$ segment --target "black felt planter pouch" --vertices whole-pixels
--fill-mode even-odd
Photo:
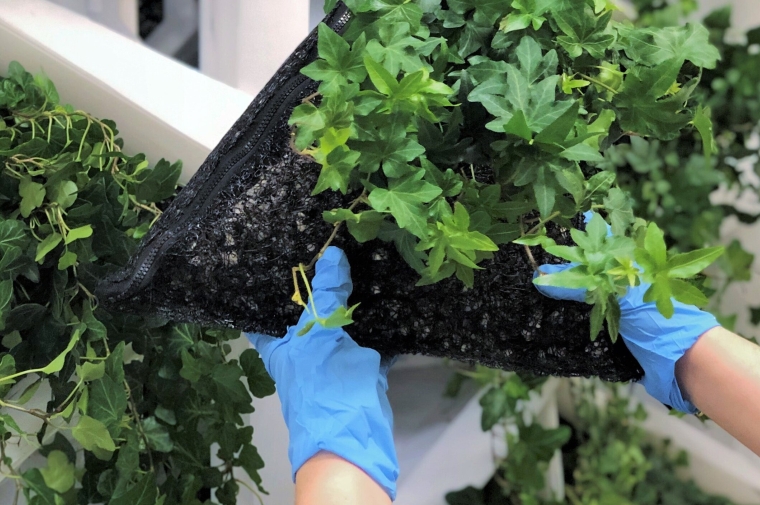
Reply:
[[[322,220],[322,211],[346,206],[355,196],[328,192],[310,197],[321,167],[291,151],[288,119],[293,108],[315,91],[318,85],[298,72],[316,57],[316,31],[301,44],[218,145],[145,238],[127,266],[106,280],[97,291],[101,302],[112,309],[157,315],[176,321],[186,321],[281,336],[298,318],[302,309],[289,300],[293,290],[291,267],[309,262],[331,234],[333,226]],[[350,303],[362,303],[353,316],[357,322],[346,329],[357,342],[387,354],[414,353],[448,357],[505,369],[566,376],[597,376],[618,382],[640,378],[641,368],[620,340],[614,345],[605,333],[593,342],[589,341],[589,306],[542,297],[531,284],[533,270],[520,246],[505,246],[475,274],[475,289],[467,290],[454,278],[431,286],[415,287],[418,276],[399,255],[394,244],[376,240],[360,245],[345,231],[333,243],[345,250],[351,263],[354,288]],[[350,16],[342,4],[324,21],[336,31],[342,30]],[[539,254],[538,262],[557,261]]]

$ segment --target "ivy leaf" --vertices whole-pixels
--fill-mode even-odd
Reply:
[[[556,196],[556,191],[549,178],[548,169],[544,166],[540,166],[537,173],[536,179],[533,184],[534,195],[542,218],[547,218],[554,208]]]
[[[534,279],[534,284],[542,286],[550,286],[561,287],[571,289],[590,289],[595,288],[597,284],[593,276],[589,275],[584,266],[578,266],[559,272],[540,276]]]
[[[112,437],[116,438],[120,435],[121,429],[121,421],[127,406],[127,397],[123,384],[116,383],[109,375],[104,376],[92,382],[89,387],[89,392],[88,415],[100,422],[108,429]]]
[[[79,340],[81,333],[81,328],[76,328],[73,333],[67,346],[57,357],[46,366],[40,369],[41,372],[45,374],[52,374],[60,371],[64,365],[65,359]]]
[[[658,310],[665,318],[670,319],[674,313],[674,306],[671,299],[672,295],[671,280],[663,275],[658,275],[644,294],[643,301],[647,303],[655,302]]]
[[[347,209],[336,209],[331,211],[325,211],[323,214],[323,219],[330,223],[346,222],[350,233],[358,242],[363,243],[377,238],[382,223],[387,215],[376,211],[364,211],[356,214]]]
[[[669,259],[665,266],[669,278],[688,278],[698,274],[713,262],[725,252],[724,247],[713,247],[689,252],[676,255]]]
[[[362,153],[359,162],[361,171],[368,173],[373,173],[381,166],[386,176],[398,178],[408,174],[411,170],[408,163],[425,153],[425,148],[412,137],[408,137],[405,125],[395,120],[388,128],[383,130],[378,139],[372,141],[356,142],[352,145]]]
[[[364,64],[371,82],[380,93],[389,96],[394,95],[398,92],[399,84],[395,77],[383,67],[369,56],[364,56]]]
[[[609,334],[612,342],[615,343],[619,335],[619,331],[621,315],[621,309],[617,298],[614,294],[609,296],[607,306],[605,317]]]
[[[687,59],[697,66],[710,69],[715,68],[720,55],[716,47],[710,44],[708,30],[701,24],[688,23],[684,26],[676,26],[660,28],[631,28],[625,25],[618,25],[618,31],[625,41],[622,48],[631,59],[649,66],[657,65],[672,59],[679,61],[679,66]]]
[[[47,254],[52,251],[62,242],[63,238],[58,232],[54,232],[41,241],[37,246],[36,250],[35,261],[41,264],[44,260]]]
[[[710,166],[712,154],[717,153],[718,151],[713,132],[713,126],[711,118],[711,111],[710,107],[705,107],[699,105],[695,113],[692,123],[699,133],[702,141],[703,153],[707,165]]]
[[[371,207],[380,212],[390,211],[400,227],[407,229],[415,235],[422,238],[426,235],[427,225],[427,219],[422,204],[429,202],[442,193],[440,188],[420,179],[424,173],[419,173],[402,179],[390,181],[388,189],[378,188],[374,189],[368,197]]]
[[[359,305],[359,303],[347,309],[344,307],[339,307],[326,318],[320,318],[318,321],[321,326],[325,328],[340,328],[348,325],[353,324],[353,313]]]
[[[240,379],[244,373],[239,367],[232,364],[216,364],[212,370],[210,375],[211,379],[215,386],[218,400],[227,403],[250,403],[250,396]]]
[[[77,198],[78,187],[75,182],[66,180],[68,181],[61,181],[47,188],[47,198],[51,201],[56,203],[63,209],[67,209],[75,203]]]
[[[720,265],[727,275],[737,281],[749,281],[752,277],[752,272],[751,267],[754,261],[754,255],[745,251],[738,240],[734,239],[725,250],[725,255],[721,258]]]
[[[262,469],[265,465],[263,460],[255,447],[249,444],[245,444],[238,457],[238,462],[246,472],[252,480],[259,488],[261,490],[262,479],[258,471]]]
[[[141,179],[135,190],[135,195],[138,200],[151,203],[164,200],[174,195],[178,180],[182,170],[182,165],[180,161],[172,164],[162,158],[152,170],[146,170],[141,173]]]
[[[141,421],[143,431],[150,447],[153,450],[164,453],[168,453],[172,451],[174,445],[167,428],[154,417],[150,416]]]
[[[553,11],[553,18],[564,35],[557,37],[557,41],[567,51],[571,58],[578,58],[585,49],[593,58],[603,58],[606,50],[611,46],[615,39],[614,35],[605,33],[605,29],[609,23],[612,13],[611,11],[596,18],[589,9],[577,4],[568,8]]]
[[[587,193],[590,195],[607,194],[616,178],[614,173],[606,171],[602,171],[592,176],[588,181],[587,187],[588,187]]]
[[[59,95],[55,86],[53,82],[41,71],[34,76],[34,82],[37,86],[42,92],[45,97],[46,101],[50,104],[56,104],[60,101]]]
[[[663,98],[675,82],[680,70],[682,61],[678,59],[670,59],[650,68],[637,66],[629,71],[624,81],[622,90],[616,94],[613,102],[619,110],[619,118],[623,129],[645,135],[651,135],[668,141],[677,136],[680,129],[684,127],[691,119],[689,114],[681,112],[690,93],[690,84],[674,95]]]
[[[247,349],[240,355],[240,365],[245,374],[250,391],[253,396],[257,398],[262,398],[274,394],[275,390],[275,383],[267,372],[263,361],[257,351],[253,349]]]
[[[664,232],[654,223],[650,223],[647,228],[644,243],[644,247],[647,253],[649,253],[655,264],[658,268],[666,267],[667,257],[667,248],[664,239]]]
[[[492,387],[480,398],[479,402],[483,409],[481,417],[481,427],[483,431],[488,431],[505,415],[509,407],[507,394],[502,388]]]
[[[54,490],[49,487],[45,482],[40,469],[34,468],[23,473],[22,478],[24,486],[25,496],[30,497],[29,491],[33,491],[35,495],[33,501],[29,502],[35,505],[58,505],[57,495]]]
[[[367,75],[362,62],[362,58],[366,45],[366,37],[361,37],[355,41],[352,49],[344,39],[322,22],[318,28],[318,50],[320,58],[303,68],[301,73],[317,81],[322,81],[319,88],[320,92],[325,95],[336,95],[340,92],[341,88],[351,82],[361,83]]]
[[[357,151],[353,151],[343,144],[337,148],[333,149],[325,156],[322,150],[316,152],[315,159],[322,165],[322,169],[319,174],[319,179],[311,194],[316,195],[328,189],[335,191],[339,191],[345,194],[348,190],[348,184],[351,176],[351,172],[354,168],[359,160],[360,153]]]
[[[707,305],[709,301],[705,295],[695,286],[685,281],[678,279],[670,279],[669,283],[673,298],[682,303],[699,307],[703,307]]]
[[[46,189],[42,184],[35,182],[28,176],[22,178],[19,185],[19,194],[22,198],[20,206],[21,215],[25,218],[28,218],[33,210],[42,206],[46,193]]]
[[[605,209],[608,213],[613,234],[623,236],[628,228],[634,221],[634,216],[632,208],[632,202],[629,196],[619,188],[611,188],[604,200]]]
[[[289,120],[288,124],[297,126],[295,144],[297,149],[303,150],[313,144],[327,124],[325,114],[319,109],[311,103],[304,103],[295,108]]]
[[[593,307],[590,316],[590,337],[592,341],[595,341],[601,331],[605,317],[606,308],[604,304],[596,302]]]
[[[585,180],[582,175],[572,170],[565,169],[555,172],[555,176],[560,186],[572,195],[576,205],[580,205],[585,198]]]
[[[85,450],[92,451],[97,448],[109,452],[115,451],[116,447],[105,425],[101,422],[87,415],[83,415],[77,424],[72,430],[72,435],[82,446]]]
[[[564,150],[559,155],[567,160],[579,162],[581,161],[592,162],[601,162],[605,160],[601,155],[598,150],[585,143],[578,143]]]
[[[91,225],[88,224],[83,226],[73,229],[68,232],[66,236],[65,244],[68,245],[77,240],[88,238],[92,236],[93,230]]]
[[[6,252],[11,247],[18,247],[22,248],[28,243],[28,238],[26,233],[27,227],[22,221],[11,219],[2,219],[0,216],[0,251]]]
[[[86,362],[82,364],[78,371],[78,375],[80,379],[87,382],[96,380],[102,378],[105,374],[105,363],[101,361],[99,362]]]
[[[108,504],[109,505],[157,505],[158,494],[158,490],[156,486],[156,478],[151,471],[142,475],[137,482],[128,488],[120,492],[115,492]]]
[[[422,46],[423,42],[411,36],[409,23],[399,23],[397,24],[383,24],[379,30],[379,40],[371,40],[367,45],[366,50],[373,60],[382,64],[391,75],[396,75],[401,71],[408,73],[416,72],[424,66],[417,50]]]
[[[51,489],[61,494],[65,493],[74,486],[76,481],[75,474],[75,467],[63,451],[54,450],[49,453],[47,457],[47,467],[39,469],[46,485]]]

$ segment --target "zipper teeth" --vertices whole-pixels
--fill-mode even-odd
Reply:
[[[219,164],[227,167],[222,170],[217,171],[214,177],[206,183],[195,199],[200,199],[203,203],[200,209],[201,213],[209,206],[211,197],[218,193],[217,186],[238,164],[242,160],[252,153],[257,145],[262,142],[273,127],[272,121],[282,106],[286,103],[293,93],[299,90],[304,84],[309,82],[308,78],[299,73],[290,78],[284,91],[276,93],[270,99],[262,112],[255,121],[259,123],[253,133],[246,135],[245,143],[236,149],[236,153],[229,159],[223,161]],[[188,221],[190,215],[183,215],[172,227],[164,231],[162,235],[149,247],[145,256],[140,262],[140,268],[127,280],[128,285],[117,299],[123,299],[131,295],[133,287],[140,284],[151,269],[158,254],[175,234],[171,232]],[[333,30],[340,33],[351,18],[351,13],[347,10],[334,24]]]

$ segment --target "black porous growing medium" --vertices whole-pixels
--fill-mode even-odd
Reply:
[[[222,140],[142,242],[127,267],[108,278],[97,291],[102,302],[111,308],[185,321],[281,336],[296,322],[302,309],[290,301],[293,288],[291,267],[311,260],[329,237],[334,227],[322,220],[322,211],[347,206],[355,196],[328,192],[311,197],[320,167],[293,152],[289,146],[290,132],[287,121],[293,108],[318,87],[298,71],[316,58],[316,33],[312,33],[298,48]],[[351,263],[354,291],[349,303],[362,303],[355,313],[356,323],[347,328],[354,339],[385,354],[414,353],[446,357],[504,369],[564,376],[597,376],[613,382],[640,379],[642,369],[620,340],[614,345],[605,333],[593,342],[589,341],[589,306],[542,297],[531,283],[533,270],[521,246],[505,246],[475,274],[475,289],[466,290],[460,281],[452,278],[431,286],[415,287],[418,276],[403,260],[393,244],[376,240],[360,245],[344,230],[333,243],[345,250]],[[350,17],[342,4],[324,22],[339,32]],[[537,262],[551,262],[557,259],[538,253]],[[566,233],[556,230],[557,239],[567,241]]]

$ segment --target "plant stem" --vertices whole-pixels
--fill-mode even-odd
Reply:
[[[235,482],[236,482],[241,485],[248,489],[251,493],[255,495],[261,505],[265,505],[262,498],[258,492],[245,482],[239,479],[235,478],[234,477]]]
[[[150,467],[150,471],[154,473],[154,464],[152,454],[147,437],[145,433],[135,404],[133,398],[132,392],[128,382],[124,379],[123,383],[128,395],[128,404],[131,412],[134,417],[137,428],[140,435],[143,440],[147,452],[149,457]]]
[[[619,93],[615,89],[600,81],[584,74],[579,74],[580,77],[584,79],[589,81],[594,84],[602,87],[606,89],[614,94],[615,94]]]
[[[314,266],[319,258],[323,255],[326,250],[331,244],[336,237],[342,226],[345,221],[340,221],[334,224],[334,228],[330,236],[318,253],[306,267],[306,270],[311,270]],[[367,192],[366,187],[359,196],[352,202],[348,208],[349,211],[353,211],[359,203],[362,203],[365,199]]]
[[[560,211],[556,211],[550,215],[550,216],[543,220],[539,221],[540,222],[525,234],[528,235],[532,235],[538,232],[542,226],[551,221],[562,214]]]

